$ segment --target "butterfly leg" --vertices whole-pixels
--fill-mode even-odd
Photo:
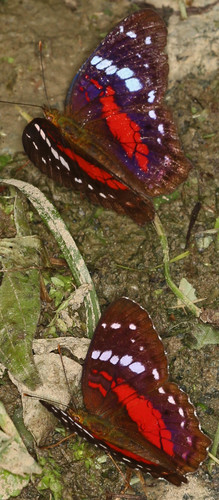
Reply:
[[[126,494],[127,490],[132,490],[135,494],[134,490],[130,484],[131,477],[134,470],[128,467],[126,469],[126,475],[124,475],[117,463],[109,452],[108,451],[108,455],[111,460],[119,472],[122,476],[124,481],[124,485],[123,489],[119,495],[116,495],[116,499],[121,497],[123,499],[127,498],[131,499],[132,495]],[[142,485],[143,492],[145,493],[144,499],[147,499],[146,490],[144,479],[142,474],[140,471],[136,471]]]
[[[118,471],[122,477],[124,481],[124,487],[121,493],[122,495],[122,497],[129,488],[133,489],[130,484],[130,480],[132,472],[132,470],[131,469],[127,467],[127,471],[126,475],[124,475],[119,466],[118,463],[117,463],[109,452],[107,452],[108,455],[111,460]]]

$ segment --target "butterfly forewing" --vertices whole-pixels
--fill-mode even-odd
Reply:
[[[142,184],[141,188],[132,181],[132,189],[136,188],[139,193],[154,196],[171,191],[187,177],[191,165],[182,152],[172,115],[162,102],[166,88],[168,69],[167,58],[164,52],[166,41],[166,28],[162,19],[154,11],[146,10],[131,16],[120,23],[106,38],[87,61],[77,76],[69,90],[66,105],[67,114],[74,115],[76,120],[83,124],[87,130],[94,132],[110,156],[113,148],[114,153],[123,164],[124,176],[128,170],[135,174],[135,179],[141,180]],[[122,171],[120,165],[116,169]]]
[[[166,44],[167,31],[164,22],[155,11],[148,9],[134,14],[121,21],[107,36],[100,45],[87,60],[73,81],[68,92],[66,100],[66,112],[75,115],[79,121],[87,122],[101,117],[100,97],[109,85],[116,93],[116,101],[120,109],[128,111],[143,105],[148,108],[161,101],[166,89],[168,70],[167,57],[164,53],[164,48]]]
[[[145,378],[147,381],[147,390],[150,392],[167,379],[167,361],[164,352],[162,343],[159,339],[150,318],[145,310],[134,302],[126,298],[122,298],[114,302],[103,314],[97,327],[87,354],[82,377],[82,387],[84,400],[86,407],[90,410],[89,405],[92,405],[92,411],[96,410],[97,413],[105,411],[103,407],[107,398],[115,394],[111,386],[113,381],[119,380],[118,385],[122,390],[125,383],[130,383],[133,389],[138,391],[139,395],[145,394]],[[99,390],[95,393],[92,388],[92,378],[97,380],[101,378],[100,388],[102,392]],[[155,378],[154,374],[159,374],[159,378]],[[96,366],[98,369],[96,373]]]

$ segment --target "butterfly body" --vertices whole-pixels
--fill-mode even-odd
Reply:
[[[82,390],[86,411],[76,412],[70,408],[64,411],[47,402],[41,401],[43,405],[58,417],[66,426],[100,447],[106,449],[128,465],[149,472],[155,477],[162,477],[177,486],[186,481],[185,473],[194,471],[205,458],[210,441],[200,430],[198,421],[187,395],[175,384],[168,381],[167,361],[162,344],[146,311],[129,299],[123,298],[112,303],[102,316],[93,336],[84,364],[82,376]]]
[[[171,191],[187,177],[191,165],[182,152],[171,113],[162,103],[167,84],[168,64],[164,49],[166,42],[166,28],[161,18],[153,11],[149,9],[134,14],[122,21],[103,41],[86,62],[73,80],[67,95],[64,114],[60,115],[56,110],[45,110],[45,118],[35,119],[24,129],[23,138],[24,148],[32,162],[45,173],[61,184],[84,192],[91,201],[128,215],[140,224],[153,219],[154,210],[151,198]]]

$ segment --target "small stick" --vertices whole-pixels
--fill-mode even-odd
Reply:
[[[58,446],[64,442],[68,440],[74,436],[75,436],[75,433],[72,433],[70,434],[64,438],[63,438],[57,442],[49,445],[43,446],[38,446],[41,450],[54,448]]]
[[[62,366],[65,378],[67,387],[68,389],[69,394],[71,398],[71,402],[74,410],[76,410],[76,406],[72,398],[71,388],[70,387],[66,372],[64,365],[63,359],[61,351],[61,348],[59,344],[58,345],[58,351],[59,353]]]
[[[39,41],[39,49],[40,63],[41,67],[42,77],[46,99],[48,106],[49,108],[50,106],[47,90],[45,77],[45,73],[44,69],[42,53],[42,43],[43,42]]]

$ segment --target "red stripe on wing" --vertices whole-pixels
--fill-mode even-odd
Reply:
[[[113,178],[108,172],[93,165],[81,157],[79,155],[75,154],[75,159],[79,165],[81,169],[85,171],[91,178],[107,184],[110,188],[118,190],[119,189],[124,190],[128,189],[125,185]]]
[[[124,457],[128,457],[135,461],[135,462],[148,464],[157,466],[157,464],[148,460],[147,460],[141,456],[134,453],[128,450],[124,449],[112,444],[112,443],[105,440],[104,441],[104,442],[107,446],[110,449],[114,450],[119,453],[121,453]],[[94,434],[93,433],[93,437],[98,440],[100,440],[100,438]]]
[[[58,143],[57,145],[58,149],[66,154],[70,158],[78,163],[79,167],[89,175],[89,177],[100,182],[105,183],[111,188],[117,190],[121,189],[122,190],[127,190],[128,188],[123,184],[115,179],[106,171],[92,164],[80,156],[76,154],[73,150],[69,148],[65,148],[62,144]]]
[[[107,393],[107,392],[103,387],[101,383],[99,383],[89,382],[89,386],[94,389],[98,389],[103,396],[105,397]]]
[[[126,410],[131,420],[137,424],[140,433],[151,443],[171,456],[174,456],[174,444],[171,439],[171,433],[167,428],[161,414],[157,409],[153,407],[152,403],[143,396],[138,394],[129,384],[125,383],[123,379],[119,378],[115,381],[112,381],[111,385],[111,389],[116,395],[119,402]],[[98,389],[105,398],[108,392],[100,382],[96,383],[89,380],[88,385],[94,389]],[[106,371],[102,371],[98,373],[101,375],[107,380],[112,380],[112,378]]]
[[[148,160],[147,156],[149,152],[147,145],[142,143],[140,133],[140,126],[130,119],[126,113],[122,113],[119,107],[116,103],[114,99],[115,92],[112,87],[108,86],[103,97],[100,97],[100,101],[102,105],[103,117],[105,117],[107,121],[107,124],[114,137],[119,140],[120,144],[124,149],[129,157],[130,158],[134,157],[137,161],[140,168],[146,173],[148,169]]]
[[[164,450],[169,455],[173,457],[174,453],[173,449],[174,445],[171,439],[171,433],[166,426],[159,411],[153,407],[152,403],[143,396],[139,396],[135,390],[126,383],[123,383],[119,385],[116,384],[112,389],[116,394],[120,403],[125,406],[131,420],[136,422],[140,433],[150,442],[159,448]]]

